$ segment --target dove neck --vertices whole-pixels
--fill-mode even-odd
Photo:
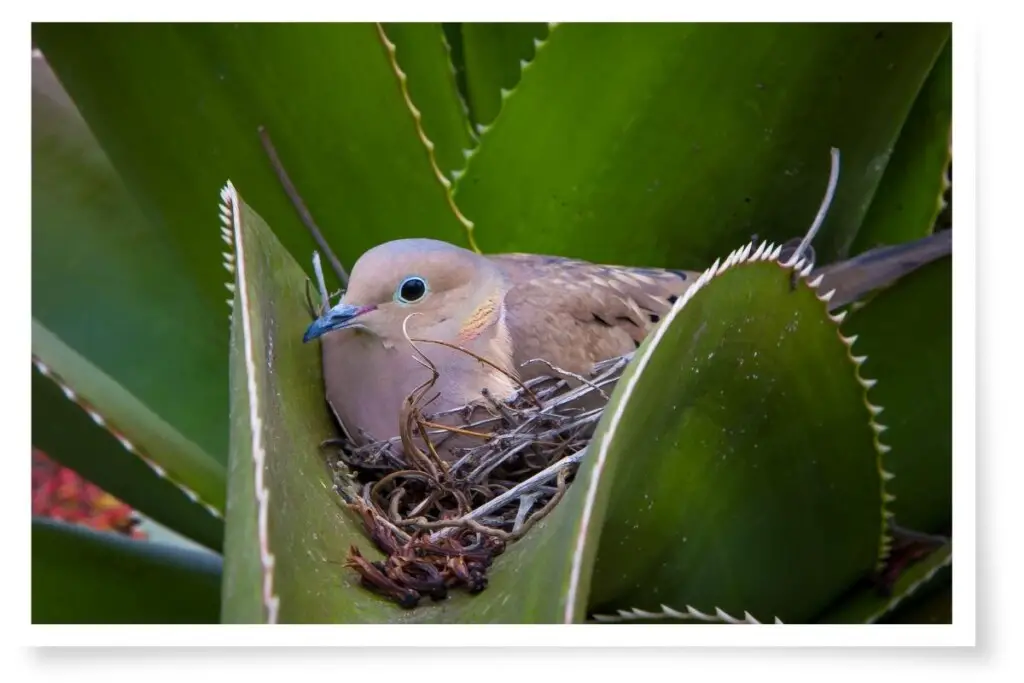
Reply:
[[[446,386],[440,391],[449,396],[459,395],[467,403],[481,398],[480,390],[486,387],[495,397],[505,397],[512,393],[517,385],[510,375],[517,376],[513,364],[512,342],[506,322],[504,302],[504,288],[500,282],[492,282],[475,290],[464,308],[468,313],[443,325],[443,329],[435,329],[436,336],[423,337],[447,342],[458,349],[436,344],[418,344],[420,350],[437,363],[440,384]],[[472,354],[487,360],[496,367],[483,363]]]

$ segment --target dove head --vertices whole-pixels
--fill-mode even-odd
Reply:
[[[338,330],[355,329],[376,336],[387,346],[395,346],[406,335],[456,343],[471,341],[499,319],[503,301],[504,283],[501,272],[488,259],[473,252],[444,242],[426,239],[404,239],[381,244],[364,253],[354,265],[348,287],[340,303],[311,324],[304,337],[305,342]]]

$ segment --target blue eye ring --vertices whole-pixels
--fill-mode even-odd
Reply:
[[[427,281],[423,278],[418,276],[410,276],[401,281],[395,293],[395,300],[404,304],[413,304],[423,299],[426,295],[428,291]]]

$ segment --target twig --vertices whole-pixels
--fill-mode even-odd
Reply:
[[[535,394],[528,388],[523,383],[519,378],[499,366],[493,362],[473,352],[460,346],[439,340],[421,339],[411,339],[410,342],[418,342],[435,344],[447,347],[464,353],[472,357],[482,363],[489,366],[505,375],[521,388],[538,406],[541,405]]]
[[[301,219],[327,257],[336,275],[344,287],[348,286],[348,274],[327,243],[284,168],[280,160],[276,150],[265,127],[261,125],[258,130],[264,149],[279,180]]]
[[[804,251],[814,238],[824,221],[834,196],[838,181],[840,162],[840,153],[838,149],[833,147],[831,151],[831,166],[828,184],[825,195],[813,222],[811,227],[788,261],[782,265],[789,267],[799,262]]]
[[[585,448],[560,460],[506,492],[481,505],[465,516],[464,519],[471,520],[477,519],[495,512],[520,496],[534,492],[553,477],[572,466],[579,463],[585,456],[587,449]],[[430,541],[435,542],[451,534],[451,530],[445,529],[431,535]]]
[[[527,361],[521,364],[521,367],[533,363],[539,362],[545,364],[553,371],[562,375],[569,376],[594,389],[607,401],[609,398],[607,394],[591,381],[580,375],[563,369],[556,366],[544,359],[540,358],[536,358]]]
[[[319,253],[320,252],[314,251],[313,256],[313,266],[321,298],[321,307],[319,313],[322,315],[331,308],[330,299],[327,289]]]
[[[510,535],[512,540],[517,540],[523,536],[538,522],[549,514],[561,501],[564,496],[567,489],[566,482],[568,473],[567,469],[561,469],[557,475],[557,490],[555,495],[546,503],[542,509],[527,519],[521,528]]]
[[[448,432],[485,439],[489,439],[492,435],[480,432],[477,432],[462,428],[432,422],[425,420],[421,420],[421,424],[426,427],[435,429],[441,432]]]
[[[374,514],[375,520],[389,529],[396,537],[400,542],[405,543],[411,539],[411,535],[399,528],[384,516],[377,514],[371,509],[371,514]]]
[[[532,444],[528,441],[524,441],[511,448],[497,451],[494,456],[488,459],[482,458],[483,462],[466,477],[469,481],[478,482],[482,481],[489,473],[521,452]]]
[[[513,532],[517,532],[522,528],[527,516],[532,509],[536,501],[540,494],[536,492],[523,495],[520,499],[520,505],[513,526]]]

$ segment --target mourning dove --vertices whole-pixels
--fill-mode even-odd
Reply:
[[[309,326],[303,341],[321,338],[327,401],[352,440],[361,445],[366,439],[388,439],[399,435],[399,416],[405,399],[433,376],[411,347],[409,340],[435,340],[459,346],[492,362],[492,367],[461,351],[437,344],[417,342],[417,347],[440,374],[425,400],[437,397],[425,411],[435,413],[485,401],[482,390],[501,400],[513,394],[521,381],[552,372],[545,363],[527,363],[538,358],[571,373],[586,375],[595,363],[634,351],[675,302],[699,278],[700,272],[598,265],[568,258],[527,254],[482,255],[444,242],[427,239],[403,239],[376,246],[358,258],[342,300]],[[940,233],[916,242],[879,249],[818,271],[826,275],[822,287],[837,290],[830,303],[833,310],[950,251],[950,233]],[[450,449],[441,456],[451,460]]]

